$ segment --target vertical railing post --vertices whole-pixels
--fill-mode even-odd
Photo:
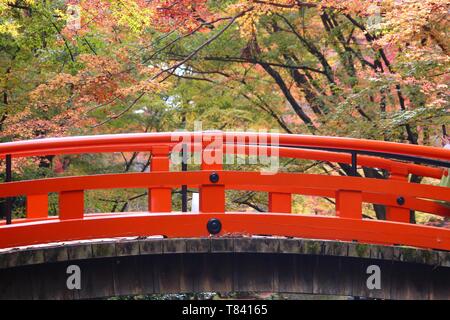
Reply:
[[[150,212],[172,212],[172,192],[171,188],[165,188],[149,188],[148,193],[148,200],[149,202],[148,207]],[[169,150],[169,146],[152,146],[152,155],[150,169],[151,172],[166,172],[170,170]]]
[[[407,223],[411,222],[410,221],[410,209],[401,207],[405,204],[405,199],[400,193],[396,200],[398,206],[386,206],[386,220],[391,221]],[[407,168],[402,166],[403,167],[393,167],[390,171],[389,180],[408,182],[408,175],[409,173]],[[401,190],[398,191],[401,192]]]
[[[354,219],[362,219],[362,192],[353,190],[336,190],[336,205],[335,203],[336,210],[336,214],[338,217]],[[358,176],[357,167],[357,151],[351,151],[351,171],[350,176],[354,177]]]
[[[47,218],[48,216],[48,194],[34,194],[32,195],[27,195],[26,202],[26,217],[31,219],[40,218]]]
[[[362,194],[360,191],[346,190],[338,190],[336,193],[336,214],[338,217],[354,219],[362,219]]]
[[[209,181],[212,183],[200,186],[200,213],[219,213],[225,211],[225,186],[221,182],[220,174],[223,168],[223,134],[221,133],[210,133],[204,138],[202,152],[202,157],[201,169],[204,171],[210,171]]]
[[[268,212],[285,213],[292,213],[292,193],[268,192]],[[269,137],[270,141],[267,141],[267,138],[261,137],[259,138],[258,145],[260,147],[258,153],[260,156],[277,157],[279,160],[279,150],[275,147],[279,146],[279,138],[277,134],[273,134],[275,135]]]
[[[270,212],[285,213],[291,213],[292,211],[292,195],[288,193],[283,193],[269,192],[268,197],[268,211]]]
[[[82,219],[84,215],[84,190],[75,190],[73,191],[62,191],[59,195],[59,216],[60,220]]]

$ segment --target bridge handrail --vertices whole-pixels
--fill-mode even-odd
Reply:
[[[135,145],[168,144],[173,145],[181,142],[184,137],[189,137],[194,140],[200,139],[206,135],[223,135],[225,143],[242,143],[249,144],[254,142],[255,138],[265,139],[269,145],[271,141],[276,140],[281,146],[308,147],[333,148],[344,150],[354,150],[370,152],[386,153],[446,161],[450,161],[450,150],[427,146],[407,144],[374,140],[334,137],[288,134],[259,133],[243,132],[178,132],[176,133],[152,133],[80,136],[57,138],[49,138],[24,141],[10,142],[0,144],[0,156],[4,157],[7,153],[13,156],[28,152],[31,153],[36,152],[36,155],[48,153],[51,154],[57,153],[59,148],[67,148],[92,147],[97,148],[109,146],[117,146],[130,144]]]
[[[303,147],[331,149],[338,149],[342,151],[357,152],[370,152],[371,156],[363,155],[358,157],[357,164],[389,170],[397,168],[412,174],[440,179],[445,171],[440,168],[433,168],[413,163],[405,163],[377,157],[377,153],[386,157],[386,151],[390,154],[416,158],[419,163],[422,159],[417,157],[435,157],[430,160],[445,163],[450,157],[450,151],[438,148],[378,141],[328,137],[293,135],[294,137],[284,135],[247,133],[223,133],[225,141],[223,148],[225,153],[235,153],[241,146],[245,147],[246,153],[253,148],[264,149],[278,149],[280,157],[288,157],[330,161],[334,162],[351,163],[351,155],[337,152],[320,150],[298,149]],[[0,159],[8,155],[15,157],[44,156],[50,155],[129,151],[150,151],[153,146],[166,145],[170,148],[179,143],[182,138],[189,137],[194,141],[203,135],[214,134],[209,132],[200,133],[194,132],[182,132],[177,134],[159,133],[107,135],[40,139],[5,143],[0,144]],[[265,146],[258,145],[254,146],[247,144],[254,141],[256,137],[261,137],[267,142]],[[275,138],[284,146],[270,145]],[[231,141],[235,141],[231,150],[229,146]],[[192,141],[189,145],[196,146]]]
[[[446,217],[450,216],[450,209],[444,204],[450,202],[450,188],[409,182],[408,173],[439,179],[446,170],[417,164],[450,166],[450,150],[420,146],[358,139],[259,133],[191,132],[111,135],[43,139],[0,144],[0,157],[7,157],[7,178],[11,170],[11,158],[33,156],[128,151],[142,151],[151,153],[150,172],[51,178],[27,181],[0,182],[0,198],[8,198],[26,195],[26,218],[12,221],[10,210],[6,224],[0,221],[0,248],[12,245],[96,237],[100,235],[119,236],[130,234],[141,235],[148,231],[133,223],[140,222],[156,233],[158,227],[149,224],[149,219],[156,222],[173,221],[167,215],[179,216],[185,222],[184,227],[195,228],[195,236],[217,234],[208,223],[207,230],[194,225],[179,214],[172,212],[172,189],[182,187],[184,209],[187,202],[187,187],[199,189],[201,219],[189,214],[193,221],[203,221],[214,214],[227,223],[227,232],[244,232],[292,236],[315,235],[319,238],[331,239],[354,240],[379,243],[404,244],[450,250],[450,228],[410,225],[410,210],[418,210]],[[350,175],[344,176],[297,173],[268,173],[224,170],[223,163],[209,163],[207,156],[211,151],[223,159],[223,154],[264,155],[277,155],[284,158],[305,159],[350,164]],[[108,213],[94,216],[84,214],[84,190],[115,188],[148,188],[148,215],[119,215]],[[245,213],[226,215],[225,190],[259,191],[268,193],[268,212],[256,217],[256,227],[251,224]],[[292,194],[310,195],[335,198],[336,216],[332,218],[292,216]],[[190,152],[201,152],[201,171],[170,172],[170,155],[181,151],[181,144]],[[363,218],[362,203],[386,205],[386,221],[371,222]],[[358,166],[387,170],[390,175],[385,179],[361,178],[357,171]],[[48,194],[58,192],[59,210],[57,219],[48,217]],[[190,235],[189,231],[178,225],[161,227],[161,233],[170,236]],[[287,221],[298,221],[293,227],[288,227]],[[312,229],[308,229],[302,222],[307,222]]]

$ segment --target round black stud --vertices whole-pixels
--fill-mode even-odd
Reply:
[[[219,176],[216,172],[212,172],[214,173],[211,173],[210,177],[210,181],[213,183],[217,183],[219,180]]]
[[[208,222],[207,225],[207,229],[209,233],[214,235],[219,233],[221,230],[222,226],[221,221],[215,218],[211,218]]]
[[[400,196],[396,199],[398,200],[396,200],[398,205],[404,205],[405,201],[404,197]]]

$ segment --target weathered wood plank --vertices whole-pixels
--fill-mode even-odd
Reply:
[[[391,299],[407,299],[422,300],[429,299],[430,297],[432,285],[432,278],[431,276],[433,267],[414,263],[409,263],[407,269],[401,266],[403,262],[393,262],[392,267],[392,279],[396,280],[391,282]]]
[[[98,242],[100,243],[96,243],[92,244],[92,253],[94,258],[113,257],[117,255],[116,250],[116,243],[114,242]]]
[[[234,246],[235,252],[262,252],[262,253],[266,252],[275,253],[279,252],[279,239],[261,238],[237,238],[234,242]]]
[[[227,254],[223,253],[217,253],[213,254],[198,254],[198,263],[195,265],[197,268],[193,275],[194,279],[194,292],[210,292],[215,291],[224,293],[233,291],[233,262],[231,258],[227,258]]]
[[[62,263],[56,263],[37,266],[31,270],[32,274],[31,284],[32,284],[33,299],[38,300],[60,300],[75,299],[75,292],[67,288],[67,279],[68,275],[66,272],[70,263],[64,262]],[[51,280],[48,278],[51,277]]]
[[[132,240],[127,240],[123,241],[119,241],[115,243],[115,251],[117,256],[135,256],[140,254],[140,246],[138,241]]]
[[[430,292],[430,299],[445,300],[450,300],[450,268],[446,267],[438,267],[432,269],[432,273],[431,277],[432,279],[432,286]]]
[[[211,238],[210,241],[211,252],[215,253],[234,252],[234,238]]]
[[[138,268],[140,273],[141,281],[142,294],[146,294],[159,293],[160,291],[159,287],[159,283],[156,283],[156,277],[155,275],[157,270],[157,266],[159,255],[145,255],[139,257],[139,264]]]
[[[91,261],[87,260],[79,261],[78,264],[81,270],[81,290],[74,291],[78,299],[87,299],[95,297],[109,297],[117,295],[114,289],[114,265],[116,260],[111,258],[107,259],[102,259],[97,263],[95,262],[97,259]]]
[[[274,292],[274,258],[271,254],[265,255],[254,254],[248,253],[250,254],[240,255],[236,254],[233,256],[234,260],[233,266],[234,272],[234,287],[236,291],[249,292]]]
[[[279,251],[280,253],[289,254],[295,254],[302,253],[302,251],[303,241],[299,239],[284,239],[279,241]]]
[[[113,265],[114,289],[115,296],[136,295],[143,293],[141,274],[141,269],[139,266],[139,257],[135,256],[130,256],[132,257],[120,258],[115,259],[115,263]]]
[[[92,244],[88,243],[84,244],[71,245],[67,247],[67,248],[69,260],[77,260],[90,259],[93,257]]]
[[[182,282],[183,272],[182,255],[178,254],[164,254],[159,256],[158,257],[158,263],[154,265],[155,269],[154,268],[155,290],[161,293],[170,293],[185,292]]]
[[[276,257],[278,264],[278,292],[295,293],[300,293],[313,294],[313,276],[315,260],[313,256],[290,254],[284,254]]]
[[[45,261],[46,263],[61,262],[69,260],[69,256],[68,249],[66,246],[60,246],[56,247],[52,247],[45,250],[42,251],[44,251]]]
[[[162,246],[163,242],[159,239],[142,239],[144,240],[139,240],[139,249],[141,254],[162,254],[163,251]]]
[[[351,259],[349,258],[322,256],[316,256],[315,260],[313,276],[313,294],[333,295],[339,292],[343,295],[352,296],[352,291],[351,278],[345,270],[348,270],[348,266],[343,267],[343,259]]]
[[[210,239],[206,238],[202,238],[204,239],[192,239],[186,242],[186,251],[190,253],[207,253],[211,251],[211,244]]]
[[[186,239],[166,239],[163,243],[163,253],[183,253],[187,251]]]
[[[24,299],[29,300],[33,299],[32,281],[33,275],[33,267],[28,266],[24,267],[0,270],[0,300],[11,300]]]

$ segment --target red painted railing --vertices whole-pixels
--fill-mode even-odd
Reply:
[[[0,198],[27,196],[26,219],[12,219],[11,225],[0,221],[0,248],[63,241],[112,237],[162,235],[168,237],[191,237],[234,234],[267,235],[353,241],[394,245],[398,244],[437,249],[450,250],[450,229],[408,223],[411,209],[445,217],[450,217],[450,209],[444,202],[450,203],[450,188],[408,182],[409,173],[439,180],[447,171],[444,167],[450,166],[450,151],[438,148],[359,139],[294,135],[250,133],[201,132],[184,133],[131,134],[58,138],[14,142],[0,144],[0,159],[36,156],[109,152],[143,151],[152,153],[150,172],[52,178],[29,181],[0,182]],[[208,155],[222,160],[224,156],[238,154],[265,154],[287,158],[309,159],[350,165],[354,173],[361,167],[384,169],[390,173],[387,179],[296,173],[268,173],[240,171],[225,171],[221,161],[210,163]],[[148,212],[84,214],[84,191],[90,189],[145,188],[149,190]],[[268,213],[225,212],[225,190],[248,190],[266,192],[268,196]],[[291,213],[292,194],[309,195],[336,198],[336,216],[311,216]],[[200,190],[200,213],[188,213],[172,212],[172,190],[183,185]],[[170,154],[181,152],[180,142],[201,156],[201,171],[170,172]],[[387,217],[384,221],[362,218],[362,203],[386,205]],[[59,194],[59,215],[48,217],[48,196],[50,192]]]

